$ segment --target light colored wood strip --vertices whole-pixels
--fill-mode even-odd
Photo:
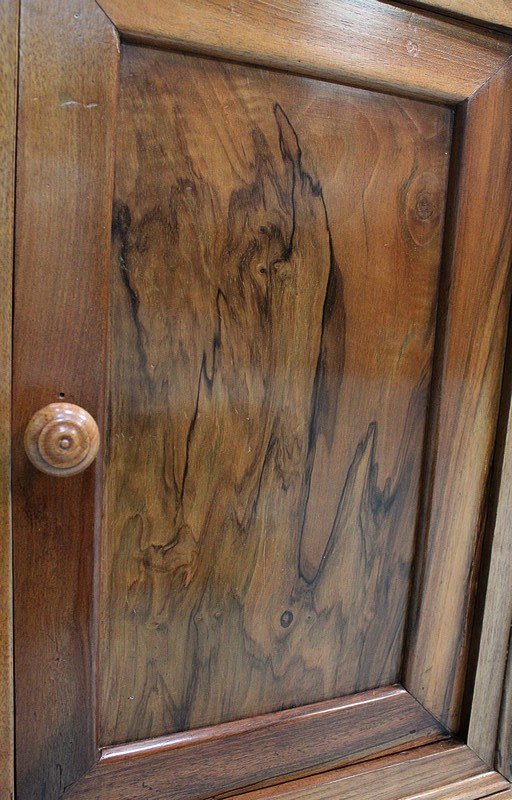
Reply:
[[[503,696],[498,741],[496,764],[497,769],[510,780],[512,780],[512,630],[509,641],[508,657]],[[510,590],[511,582],[509,576],[509,594],[512,594]]]
[[[494,34],[454,25],[449,21],[411,12],[376,0],[325,0],[321,3],[312,3],[307,0],[283,0],[270,4],[265,0],[171,0],[101,0],[101,5],[125,37],[154,42],[213,55],[277,67],[324,78],[448,101],[459,101],[472,94],[501,66],[510,48],[509,43]]]
[[[94,651],[92,630],[95,478],[94,468],[62,481],[36,471],[23,451],[23,433],[30,418],[39,408],[59,399],[81,404],[100,421],[102,416],[108,268],[113,177],[112,156],[119,48],[116,32],[93,0],[22,0],[20,27],[20,90],[17,189],[13,399],[14,407],[13,493],[15,556],[15,633],[16,751],[17,792],[23,800],[58,797],[95,759],[94,680]]]
[[[457,15],[480,22],[488,23],[504,27],[512,27],[512,4],[510,0],[422,0],[414,1],[404,0],[409,4],[415,6],[419,6],[441,12]]]
[[[0,798],[12,798],[14,789],[12,637],[12,556],[11,517],[11,369],[12,281],[14,217],[14,184],[18,40],[18,0],[2,0],[0,7],[2,22],[0,26],[0,240],[2,244],[0,251],[0,329],[2,333],[0,342],[0,604],[2,611],[0,618],[0,739]]]
[[[473,578],[476,567],[480,521],[494,442],[505,344],[509,298],[508,272],[512,245],[512,196],[510,190],[512,175],[512,68],[510,63],[470,101],[465,121],[459,161],[457,196],[447,230],[446,253],[448,285],[441,291],[439,372],[435,380],[427,469],[429,480],[426,490],[422,564],[418,571],[417,591],[411,621],[411,634],[404,685],[437,718],[456,731],[465,679]],[[458,622],[446,627],[445,620]]]
[[[512,510],[512,414],[509,414],[504,445],[492,544],[484,610],[481,631],[468,737],[468,744],[488,763],[493,763],[496,749],[500,712],[512,621],[512,540],[510,526],[510,518]]]
[[[236,800],[312,800],[358,800],[362,797],[371,797],[377,800],[402,800],[428,796],[429,800],[476,800],[507,788],[507,783],[501,776],[486,767],[468,747],[450,742],[429,746],[397,755],[387,757],[299,780],[238,795]]]

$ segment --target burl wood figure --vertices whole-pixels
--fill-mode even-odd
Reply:
[[[123,51],[115,194],[110,347],[111,357],[105,521],[100,580],[102,670],[100,697],[101,742],[128,741],[303,704],[391,683],[397,679],[405,627],[431,366],[450,130],[450,110],[251,67],[127,46]]]

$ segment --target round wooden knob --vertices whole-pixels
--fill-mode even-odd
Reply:
[[[36,412],[28,424],[25,432],[24,443],[26,452],[33,465],[43,472],[55,476],[64,477],[74,475],[86,469],[96,457],[99,446],[99,432],[96,422],[86,410],[74,404],[60,402],[50,404]]]

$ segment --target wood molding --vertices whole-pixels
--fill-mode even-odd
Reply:
[[[103,800],[145,800],[150,786],[152,798],[170,800],[198,800],[286,776],[316,772],[379,754],[395,752],[445,738],[446,731],[402,688],[395,686],[312,705],[184,734],[109,748],[103,751],[99,761],[68,793],[69,800],[92,800],[100,795]]]
[[[118,53],[117,34],[93,0],[58,0],[49,5],[43,0],[27,0],[22,3],[20,26],[20,83],[16,239],[16,299],[13,393],[14,403],[14,508],[20,523],[15,529],[15,657],[17,790],[21,798],[57,795],[91,766],[95,758],[94,703],[94,633],[92,628],[95,494],[95,470],[60,481],[34,470],[23,453],[23,432],[34,411],[52,401],[64,400],[81,404],[98,419],[102,420],[110,223],[113,178],[112,145]]]
[[[509,263],[512,246],[510,182],[512,178],[512,66],[510,62],[459,111],[459,150],[455,165],[453,212],[448,219],[446,238],[446,278],[440,302],[438,373],[434,378],[430,442],[427,457],[427,480],[422,528],[422,561],[418,570],[415,605],[411,618],[411,639],[403,685],[451,730],[457,730],[466,674],[468,643],[471,620],[471,589],[478,568],[479,532],[496,431],[510,297]],[[446,615],[459,620],[455,638],[442,626]]]
[[[388,756],[323,774],[237,795],[233,800],[311,800],[313,796],[317,800],[357,800],[362,796],[373,796],[377,785],[379,800],[401,800],[406,798],[427,796],[432,800],[475,800],[504,791],[499,797],[506,800],[508,783],[497,773],[490,770],[467,746],[451,741],[434,744],[396,755]]]
[[[0,619],[0,705],[2,712],[0,719],[0,798],[12,798],[14,793],[13,710],[12,607],[11,466],[11,380],[12,278],[14,231],[14,188],[17,85],[18,43],[18,0],[8,0],[2,4],[2,23],[0,30],[0,168],[0,239],[2,243],[0,250],[0,328],[3,332],[0,344],[0,585],[0,604],[3,610]]]
[[[488,24],[502,28],[508,29],[512,28],[512,5],[509,0],[417,0],[402,0],[408,5],[457,16],[480,23]]]
[[[448,102],[459,102],[472,94],[499,68],[510,53],[510,41],[493,33],[454,24],[441,18],[419,14],[374,0],[326,0],[320,4],[312,4],[305,0],[288,0],[270,10],[264,0],[240,0],[235,7],[227,0],[189,0],[163,3],[156,0],[101,0],[101,6],[124,38],[293,71],[334,81]]]

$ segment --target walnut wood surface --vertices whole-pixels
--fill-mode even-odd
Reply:
[[[495,25],[506,28],[512,28],[512,0],[417,0],[403,0],[407,5],[418,6],[427,9],[455,15],[474,20],[480,23]]]
[[[129,46],[123,50],[116,170],[108,450],[102,569],[100,740],[105,744],[206,725],[338,696],[395,681],[399,675],[417,508],[425,414],[431,362],[451,115],[446,109],[258,69]]]
[[[101,0],[101,6],[125,37],[251,62],[269,65],[339,81],[385,89],[400,94],[408,93],[455,102],[465,99],[479,88],[510,54],[510,42],[490,32],[453,24],[449,20],[412,12],[378,0],[324,0],[320,3],[312,3],[308,0],[283,0],[270,6],[266,0],[194,0]]]
[[[92,672],[93,542],[95,470],[61,481],[35,471],[23,452],[23,434],[30,417],[39,408],[60,399],[84,405],[101,423],[108,264],[112,186],[110,139],[116,88],[117,47],[114,31],[93,0],[23,0],[21,18],[19,138],[17,174],[15,323],[14,340],[14,406],[15,622],[16,712],[17,718],[17,799],[22,800],[55,800],[94,760],[94,692]]]
[[[465,677],[474,580],[478,564],[478,537],[496,430],[510,294],[509,268],[512,243],[512,196],[510,189],[512,178],[512,68],[509,63],[460,112],[458,131],[460,136],[458,157],[455,165],[457,186],[451,201],[446,243],[447,280],[443,287],[436,376],[429,427],[430,446],[427,458],[428,481],[425,488],[424,515],[420,542],[422,562],[417,573],[417,597],[411,620],[411,637],[406,652],[407,661],[404,686],[452,731],[457,729]]]
[[[13,797],[14,786],[13,715],[12,605],[12,547],[11,524],[11,382],[12,277],[14,226],[14,184],[18,39],[18,0],[4,0],[1,7],[0,42],[0,284],[0,425],[0,609],[0,756],[0,797],[9,800]]]
[[[423,708],[400,687],[388,687],[359,695],[220,726],[207,732],[197,731],[185,737],[180,736],[107,749],[99,763],[67,793],[67,800],[90,800],[100,797],[104,800],[165,800],[201,800],[237,790],[241,787],[276,781],[276,776],[310,773],[381,753],[389,753],[441,739],[447,734]]]
[[[508,784],[500,775],[490,769],[466,746],[452,742],[442,742],[399,754],[376,759],[369,762],[279,785],[234,796],[234,800],[341,800],[358,800],[362,797],[371,797],[377,800],[400,800],[425,796],[434,800],[476,800],[504,790],[505,796],[499,795],[500,800],[506,800]]]

